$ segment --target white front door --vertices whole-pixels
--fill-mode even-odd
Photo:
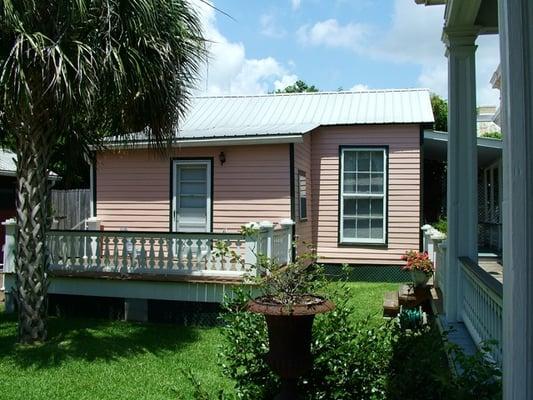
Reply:
[[[209,232],[211,228],[211,162],[210,160],[175,160],[173,166],[173,171],[174,175],[173,180],[173,198],[172,205],[173,231],[180,232]]]

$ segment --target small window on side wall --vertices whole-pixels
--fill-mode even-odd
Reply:
[[[385,244],[386,238],[387,190],[387,152],[385,148],[373,148],[341,148],[340,189],[339,237],[340,243],[349,244]]]
[[[298,171],[298,193],[299,203],[298,201],[299,207],[299,221],[307,221],[307,189],[306,174],[302,171]]]

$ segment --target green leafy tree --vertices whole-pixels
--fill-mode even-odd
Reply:
[[[313,85],[309,86],[308,84],[301,80],[297,80],[294,84],[286,87],[286,88],[282,90],[278,89],[275,93],[292,93],[313,92],[318,92],[319,90],[318,88]]]
[[[447,132],[448,128],[447,124],[448,112],[448,106],[447,101],[443,99],[435,93],[431,93],[431,103],[434,116],[435,120],[434,129],[440,131]]]
[[[48,264],[45,235],[49,220],[47,202],[50,187],[47,177],[54,148],[61,143],[71,143],[77,147],[71,151],[82,158],[91,145],[98,145],[106,132],[125,135],[143,131],[143,138],[161,149],[165,147],[186,110],[189,97],[205,55],[205,45],[198,16],[186,0],[140,0],[132,1],[110,0],[0,0],[0,136],[12,138],[17,156],[17,207],[16,292],[19,314],[19,341],[29,343],[46,339],[47,288],[48,284],[47,274]]]

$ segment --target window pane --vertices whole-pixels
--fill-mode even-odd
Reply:
[[[344,171],[356,171],[357,152],[353,151],[344,151],[344,166],[343,164]]]
[[[300,200],[300,219],[306,219],[307,217],[307,201],[306,197],[302,197]]]
[[[181,194],[190,195],[205,195],[206,193],[206,184],[204,183],[192,183],[182,182],[180,186],[180,192]]]
[[[383,173],[372,173],[371,176],[371,192],[374,194],[379,193],[377,194],[381,194],[384,193],[383,180]]]
[[[371,222],[371,238],[374,239],[382,239],[384,235],[383,234],[383,220],[381,219],[372,219]]]
[[[179,203],[180,207],[185,208],[205,208],[206,206],[206,198],[204,197],[198,196],[191,197],[193,196],[188,196],[184,195],[186,196],[180,196],[179,201]]]
[[[343,222],[343,237],[345,238],[349,238],[353,239],[356,238],[356,223],[355,219],[344,219]]]
[[[370,152],[366,152],[360,151],[358,154],[357,171],[360,172],[369,172],[370,170]]]
[[[196,222],[201,223],[206,221],[206,208],[182,208],[180,207],[178,212],[179,216],[178,222],[182,222],[186,221],[189,222],[193,221]]]
[[[370,214],[370,199],[358,199],[357,202],[357,213],[358,217],[368,217]]]
[[[357,222],[357,238],[360,239],[370,238],[370,220],[366,219],[358,219]]]
[[[374,217],[382,217],[383,215],[383,199],[372,199],[371,201],[370,199],[371,205],[371,210],[370,214]]]
[[[184,181],[196,180],[205,181],[206,179],[206,168],[190,167],[180,167],[181,175],[181,180]]]
[[[381,151],[374,151],[372,152],[371,153],[371,167],[373,172],[383,172],[384,170],[384,159],[383,152]]]
[[[343,211],[345,216],[355,216],[357,213],[357,199],[349,198],[345,198],[344,201],[344,207]]]
[[[344,173],[344,184],[343,191],[346,193],[356,193],[356,173]]]
[[[370,193],[370,173],[358,173],[357,176],[357,193],[360,194]]]

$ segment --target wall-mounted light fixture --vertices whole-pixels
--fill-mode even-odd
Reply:
[[[219,157],[220,164],[223,165],[226,161],[226,157],[224,152],[220,152]]]

